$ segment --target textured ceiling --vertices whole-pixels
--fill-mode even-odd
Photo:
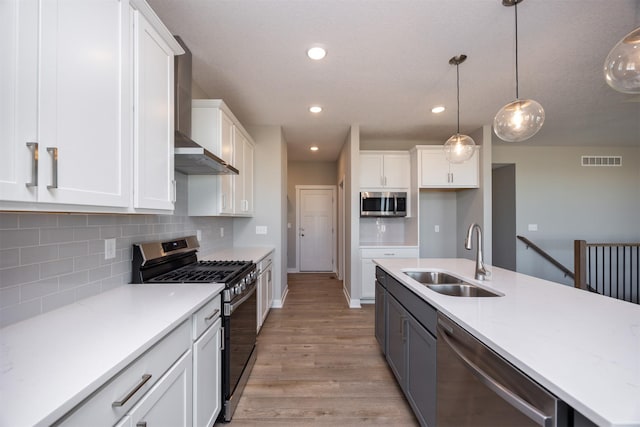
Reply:
[[[460,67],[460,131],[468,134],[491,122],[499,107],[515,99],[515,50],[514,7],[504,7],[499,0],[148,0],[173,34],[180,35],[193,53],[193,78],[210,98],[222,98],[244,125],[281,125],[287,142],[290,160],[335,161],[351,124],[360,124],[361,140],[405,140],[444,141],[456,131],[456,69],[447,62],[451,57],[463,53],[469,57]],[[640,145],[640,96],[617,93],[606,85],[602,73],[603,62],[610,49],[627,33],[640,25],[640,0],[526,0],[518,6],[519,88],[521,98],[533,98],[544,106],[547,118],[541,131],[523,145]],[[317,63],[306,58],[306,49],[315,43],[327,47],[328,56]],[[324,110],[318,117],[307,112],[311,104],[323,105]],[[448,109],[438,116],[429,111],[439,103]],[[320,152],[310,153],[308,146],[319,145]]]

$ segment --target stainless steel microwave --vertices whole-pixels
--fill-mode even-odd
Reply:
[[[360,192],[360,217],[405,217],[407,214],[406,210],[407,202],[407,192]]]

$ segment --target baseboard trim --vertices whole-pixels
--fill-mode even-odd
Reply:
[[[355,299],[351,298],[346,287],[343,286],[343,292],[345,296],[347,302],[349,306],[349,308],[361,308],[360,301],[359,299]]]
[[[283,308],[286,298],[288,294],[288,287],[287,287],[281,299],[274,299],[273,303],[271,308],[278,309],[279,309]]]

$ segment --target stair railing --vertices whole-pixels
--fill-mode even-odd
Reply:
[[[542,249],[526,237],[517,234],[517,238],[525,243],[527,247],[532,249],[545,259],[555,266],[563,272],[565,277],[569,277],[575,279],[574,273]]]

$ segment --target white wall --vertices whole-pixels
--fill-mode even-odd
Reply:
[[[571,147],[509,146],[496,144],[493,148],[493,163],[512,163],[516,165],[516,233],[527,237],[571,270],[573,270],[573,239],[582,239],[591,242],[640,242],[640,147]],[[571,284],[571,280],[563,277],[562,273],[531,250],[527,250],[523,243],[517,242],[517,271],[557,282]],[[584,167],[580,165],[582,155],[618,155],[623,157],[622,167]],[[537,224],[538,232],[528,231],[528,224]]]
[[[338,158],[337,177],[338,181],[343,175],[345,179],[345,251],[345,269],[343,283],[343,289],[351,307],[359,307],[359,300],[361,296],[361,290],[359,244],[359,152],[359,125],[352,125]]]
[[[286,205],[287,165],[286,143],[280,126],[247,126],[246,128],[256,142],[254,156],[254,200],[255,212],[252,218],[234,218],[234,246],[270,246],[275,248],[274,261],[274,306],[281,306],[287,292],[286,267],[287,242],[286,237]],[[255,234],[256,226],[267,226],[267,234]]]

